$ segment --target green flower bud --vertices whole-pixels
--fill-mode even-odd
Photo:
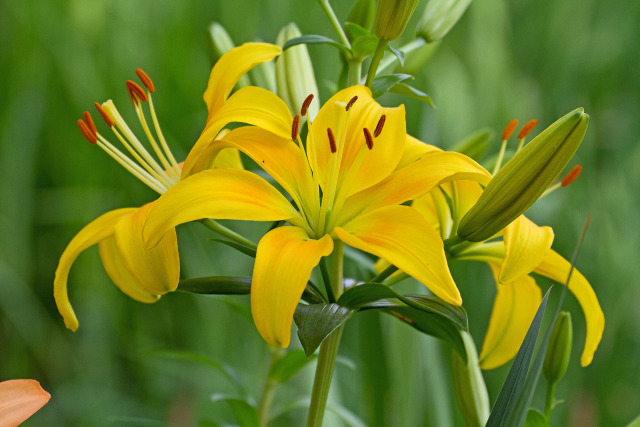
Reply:
[[[381,39],[388,40],[395,40],[402,34],[418,3],[418,0],[379,0],[377,10],[374,31],[377,36]]]
[[[472,0],[429,0],[417,29],[417,35],[422,38],[429,44],[445,36],[461,17],[464,13]]]
[[[309,107],[308,112],[309,116],[313,119],[317,114],[319,110],[319,101],[318,90],[310,57],[307,48],[305,44],[300,44],[287,49],[276,59],[276,83],[278,96],[286,102],[293,114],[299,113],[303,102],[311,94],[315,95]],[[281,30],[276,39],[276,44],[282,47],[289,40],[301,36],[301,33],[295,23],[290,23]]]
[[[208,28],[212,59],[212,63],[216,63],[222,56],[230,50],[235,47],[234,43],[230,36],[223,26],[216,22],[213,22]],[[250,80],[246,75],[241,77],[236,85],[236,89],[250,85]]]
[[[570,357],[572,342],[572,323],[570,313],[563,311],[560,314],[554,326],[543,365],[543,375],[549,383],[554,384],[558,382],[564,375],[567,369]]]
[[[477,242],[489,239],[526,211],[544,192],[557,177],[569,162],[583,140],[588,124],[589,116],[579,107],[558,120],[537,136],[500,169],[486,187],[478,201],[461,220],[457,234],[464,239]]]
[[[467,426],[484,426],[489,416],[490,411],[488,394],[484,380],[478,362],[478,357],[476,348],[471,335],[466,332],[462,331],[460,333],[464,343],[467,356],[467,364],[457,353],[453,352],[452,365],[454,389],[459,408],[465,420]]]

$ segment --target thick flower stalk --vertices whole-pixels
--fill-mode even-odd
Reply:
[[[313,121],[308,115],[309,98],[303,105],[299,115],[292,117],[284,102],[272,93],[264,92],[254,99],[256,114],[268,114],[261,109],[267,109],[278,118],[271,128],[287,125],[290,134],[285,138],[260,127],[237,128],[216,141],[204,134],[194,149],[199,148],[199,158],[187,159],[184,167],[194,172],[225,148],[237,148],[256,162],[286,192],[291,201],[258,174],[244,170],[220,169],[206,170],[185,179],[163,194],[153,207],[144,230],[145,239],[152,248],[178,224],[203,218],[261,221],[285,221],[291,224],[270,230],[259,242],[252,280],[251,307],[257,328],[267,342],[284,347],[289,346],[292,317],[312,271],[322,257],[331,253],[337,240],[388,260],[426,285],[433,293],[449,303],[461,305],[461,298],[448,270],[442,240],[433,227],[411,207],[402,204],[423,195],[443,181],[462,178],[487,182],[491,176],[472,160],[458,153],[438,152],[414,155],[415,140],[406,135],[404,107],[384,108],[374,101],[368,87],[354,86],[341,91],[325,103]],[[300,115],[307,116],[308,128],[305,145],[299,133]]]
[[[160,296],[177,288],[180,274],[179,256],[175,231],[170,229],[155,248],[148,250],[142,239],[142,228],[155,201],[138,208],[124,208],[107,212],[83,228],[71,241],[61,256],[54,280],[54,294],[57,306],[68,328],[75,331],[78,327],[78,321],[69,301],[67,290],[67,281],[70,269],[77,256],[88,247],[98,244],[103,265],[111,279],[125,294],[138,301],[148,303],[157,301]],[[130,80],[126,86],[137,116],[148,142],[145,146],[127,124],[111,100],[95,105],[99,113],[124,148],[124,153],[98,131],[88,111],[78,123],[80,130],[87,140],[98,146],[117,162],[155,192],[162,194],[189,175],[191,168],[177,162],[164,137],[153,105],[152,94],[156,90],[152,80],[141,70],[136,71],[145,89]],[[231,122],[262,123],[271,118],[253,114],[252,96],[263,89],[254,88],[239,91],[228,97],[241,76],[254,66],[273,59],[281,53],[281,49],[274,45],[262,43],[248,43],[226,53],[212,69],[204,99],[208,109],[207,127],[204,132],[211,139],[218,137],[224,126]],[[216,167],[227,168],[242,167],[238,151],[226,150],[214,163],[204,162],[202,168]],[[152,127],[142,107],[148,103]],[[196,157],[192,150],[191,159]],[[270,129],[277,133],[278,129]]]

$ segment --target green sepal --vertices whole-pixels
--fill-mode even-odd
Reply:
[[[542,371],[545,378],[549,383],[557,383],[564,375],[568,367],[571,351],[573,334],[571,316],[569,312],[563,311],[560,314],[554,325],[544,361]]]
[[[412,80],[415,78],[408,74],[389,74],[374,78],[371,88],[373,97],[377,98],[381,96],[387,92],[393,87],[397,84],[408,80]]]
[[[308,358],[303,350],[293,350],[290,351],[276,362],[272,367],[269,373],[269,380],[279,383],[284,383],[303,368],[310,362],[315,359],[315,354]]]
[[[328,304],[322,304],[298,305],[294,314],[294,320],[298,328],[298,336],[307,357],[310,357],[325,339],[336,329],[350,318],[357,310],[352,309],[333,303]]]
[[[542,413],[535,409],[530,409],[527,413],[527,415],[524,423],[524,427],[550,427],[550,423]]]

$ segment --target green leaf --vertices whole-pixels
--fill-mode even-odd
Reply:
[[[310,362],[315,359],[315,354],[308,358],[303,350],[294,350],[289,352],[274,364],[269,374],[269,379],[278,383],[284,383],[303,368]]]
[[[228,397],[225,395],[215,395],[211,397],[211,402],[224,402],[228,404],[234,415],[240,427],[260,427],[260,421],[257,409],[246,401],[241,399]]]
[[[389,92],[395,93],[406,96],[414,98],[427,103],[431,107],[435,109],[436,107],[433,102],[429,95],[411,86],[404,83],[398,83],[390,88]]]
[[[486,425],[486,427],[495,427],[508,425],[511,421],[513,417],[520,417],[516,410],[516,406],[525,386],[526,381],[535,345],[540,329],[543,317],[551,290],[551,287],[545,295],[538,309],[516,356],[505,381],[501,389]]]
[[[219,294],[240,295],[249,294],[251,285],[251,277],[229,276],[213,276],[190,279],[184,279],[179,282],[178,289],[186,292],[202,294]]]
[[[321,304],[299,305],[296,309],[294,316],[294,320],[298,328],[298,336],[307,357],[311,356],[324,340],[328,336],[337,328],[350,318],[353,314],[357,311],[334,303],[329,304]]]
[[[548,421],[542,413],[535,409],[530,409],[527,414],[526,419],[524,423],[524,427],[551,427]]]
[[[352,427],[366,427],[367,425],[365,422],[352,412],[346,408],[334,402],[327,404],[327,410],[337,415],[347,426]]]
[[[627,427],[640,427],[640,415],[637,417],[626,426]]]
[[[209,240],[224,244],[245,254],[251,257],[255,258],[257,253],[256,249],[234,242],[222,239],[214,238],[210,238]]]
[[[284,45],[282,50],[285,50],[295,45],[302,44],[328,44],[341,50],[347,54],[351,54],[350,50],[340,43],[330,38],[320,35],[305,35],[288,40]]]
[[[338,304],[347,307],[356,309],[386,299],[397,299],[406,305],[411,307],[417,310],[427,312],[447,319],[454,324],[461,330],[468,330],[468,323],[466,311],[461,307],[448,304],[435,296],[417,295],[403,295],[384,285],[375,283],[366,283],[350,289],[343,293],[338,300]],[[374,306],[367,308],[376,308]]]
[[[386,47],[395,55],[399,62],[401,66],[404,66],[405,57],[405,53],[402,51],[394,48],[389,45]]]
[[[353,38],[354,39],[371,34],[372,34],[370,31],[358,24],[353,22],[346,22],[345,25],[346,28]]]
[[[414,79],[414,77],[408,74],[389,74],[374,78],[371,89],[374,98],[378,98],[390,90],[394,86],[397,84],[405,81]]]
[[[373,55],[379,42],[379,38],[375,35],[370,33],[368,34],[361,35],[353,39],[351,45],[351,49],[355,57],[360,58],[364,58]]]
[[[177,360],[193,362],[203,365],[208,366],[221,373],[232,383],[237,387],[240,393],[244,395],[245,391],[242,381],[237,373],[232,367],[205,356],[197,353],[175,350],[157,349],[159,350],[150,350],[142,352],[141,355],[144,356],[163,357]]]

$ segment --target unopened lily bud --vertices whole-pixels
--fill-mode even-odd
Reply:
[[[358,0],[354,5],[351,10],[347,18],[347,22],[354,23],[368,30],[370,29],[373,24],[375,15],[376,5],[375,0]]]
[[[445,36],[458,21],[464,13],[472,0],[429,0],[417,29],[417,35],[422,38],[429,44],[440,39]]]
[[[589,121],[589,116],[583,112],[583,108],[578,108],[556,121],[535,138],[500,169],[486,187],[478,201],[461,220],[458,235],[468,241],[483,241],[492,237],[528,209],[545,191],[558,176],[569,162],[583,140]]]
[[[277,95],[286,102],[293,114],[300,111],[302,105],[305,100],[310,94],[314,95],[313,101],[308,107],[308,113],[311,119],[315,118],[319,110],[319,100],[317,84],[308,50],[305,44],[299,44],[285,50],[276,61],[276,73]],[[290,23],[281,30],[277,37],[276,42],[279,46],[283,47],[288,40],[301,36],[301,32],[294,23]]]
[[[376,15],[374,30],[375,34],[381,39],[388,40],[395,40],[402,34],[418,3],[418,0],[379,0]]]
[[[214,22],[210,25],[208,30],[212,56],[212,61],[214,64],[227,52],[235,47],[234,43],[230,36],[223,26],[216,22]],[[251,85],[249,78],[245,75],[240,78],[236,85],[236,89]]]
[[[454,389],[459,408],[466,422],[466,426],[484,426],[489,416],[490,411],[489,398],[485,383],[478,362],[478,357],[476,348],[471,335],[466,332],[462,331],[460,333],[464,343],[467,357],[466,364],[463,360],[457,353],[453,353],[452,365]]]
[[[572,342],[572,323],[570,313],[563,311],[560,314],[555,324],[551,335],[542,370],[544,376],[549,383],[554,384],[558,382],[564,375],[567,369],[570,357]]]

